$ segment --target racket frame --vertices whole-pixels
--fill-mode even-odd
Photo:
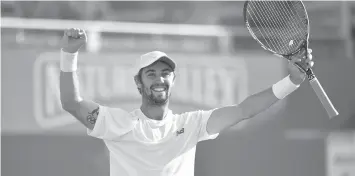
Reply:
[[[310,29],[309,25],[308,14],[306,10],[304,10],[305,14],[307,17],[307,35],[304,41],[300,45],[297,50],[291,53],[287,54],[280,54],[272,50],[267,47],[255,36],[253,31],[252,31],[248,21],[246,17],[247,15],[247,8],[250,1],[246,1],[244,4],[243,13],[244,21],[246,25],[249,32],[256,41],[260,44],[262,48],[270,52],[275,55],[280,56],[290,61],[291,61],[291,57],[295,55],[303,49],[307,49],[305,50],[308,51],[308,44]],[[310,68],[307,70],[303,68],[303,66],[298,63],[295,63],[297,67],[305,72],[306,72],[307,76],[309,80],[312,80],[314,76],[313,72]],[[300,1],[303,8],[304,9],[306,9],[302,1]],[[307,53],[306,51],[305,58],[307,58]]]
[[[246,2],[245,0],[243,11],[244,21],[247,28],[252,37],[260,44],[263,49],[272,53],[273,54],[286,59],[290,61],[292,56],[296,55],[298,53],[303,49],[305,49],[306,50],[304,59],[308,59],[308,49],[309,39],[310,27],[308,15],[306,8],[304,4],[301,0],[297,0],[301,3],[305,13],[307,22],[307,32],[305,40],[300,44],[297,50],[289,54],[279,54],[265,46],[254,34],[254,33],[251,29],[251,28],[247,19],[247,8],[250,1],[248,0]],[[312,70],[311,68],[305,69],[301,64],[296,62],[295,64],[298,68],[306,73],[307,77],[307,78],[313,89],[317,95],[318,98],[321,102],[323,106],[326,110],[328,114],[329,118],[331,118],[338,115],[339,114],[337,110],[336,110],[325,92],[319,82]]]

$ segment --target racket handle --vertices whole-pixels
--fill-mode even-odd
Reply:
[[[325,92],[323,88],[314,74],[313,74],[311,69],[310,68],[307,72],[308,78],[311,86],[315,92],[318,98],[327,112],[330,119],[331,118],[336,116],[339,114],[337,110],[334,107],[332,103]]]

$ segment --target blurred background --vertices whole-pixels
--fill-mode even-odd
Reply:
[[[173,94],[171,107],[175,113],[201,109],[208,109],[240,102],[249,95],[265,89],[286,75],[286,61],[275,57],[264,51],[251,37],[244,26],[242,14],[243,2],[233,1],[183,1],[179,2],[149,1],[111,1],[107,2],[83,1],[1,1],[1,80],[2,122],[1,173],[5,176],[60,176],[64,175],[87,176],[109,176],[108,152],[103,142],[87,136],[85,128],[61,108],[59,97],[59,42],[66,28],[76,27],[85,29],[88,34],[88,44],[80,51],[79,76],[84,97],[108,106],[119,107],[129,110],[139,107],[140,98],[133,81],[132,63],[142,54],[154,50],[160,50],[166,52],[176,60],[179,66],[177,82]],[[256,118],[247,126],[241,124],[222,134],[217,139],[200,143],[197,147],[195,176],[355,176],[355,70],[354,49],[355,3],[350,1],[305,1],[309,15],[311,28],[310,37],[310,45],[315,63],[314,71],[340,115],[330,120],[308,82],[303,83],[298,90]],[[244,127],[244,131],[237,130]]]

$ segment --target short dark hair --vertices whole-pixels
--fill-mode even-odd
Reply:
[[[143,84],[142,81],[142,74],[143,68],[141,68],[137,74],[137,75],[134,76],[134,78],[138,83]],[[137,88],[140,94],[142,94],[142,90],[138,87]]]

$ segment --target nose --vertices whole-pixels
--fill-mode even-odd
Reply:
[[[164,83],[164,77],[160,76],[158,76],[156,81],[159,83]]]

